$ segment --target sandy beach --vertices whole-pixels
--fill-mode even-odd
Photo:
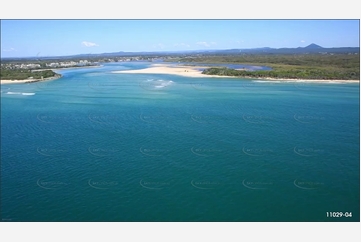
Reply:
[[[61,77],[61,75],[57,76],[51,77],[50,78],[38,79],[33,79],[17,80],[1,80],[1,84],[13,84],[30,83],[44,81],[48,81],[57,79]]]
[[[150,67],[144,69],[134,70],[114,71],[113,73],[122,73],[145,74],[166,74],[179,75],[189,77],[210,78],[208,77],[227,78],[241,78],[269,81],[295,82],[314,83],[359,83],[361,80],[326,80],[322,79],[318,80],[312,79],[289,79],[279,78],[281,79],[273,78],[265,78],[243,77],[228,76],[210,75],[202,74],[202,71],[199,70],[199,68],[210,68],[207,66],[193,66],[177,65],[177,66],[166,64],[154,64]]]
[[[30,80],[0,80],[1,84],[14,84],[23,83],[27,83],[25,82]]]
[[[207,78],[211,77],[232,78],[236,78],[230,76],[208,75],[202,74],[202,71],[198,70],[200,68],[210,68],[206,66],[193,66],[177,65],[177,66],[166,64],[153,64],[151,67],[143,69],[135,70],[113,71],[113,73],[123,73],[144,74],[166,74],[179,75],[189,77],[194,77]]]

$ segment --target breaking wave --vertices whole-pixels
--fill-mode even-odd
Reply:
[[[161,79],[157,80],[151,79],[149,79],[141,83],[140,84],[141,87],[150,90],[156,90],[163,89],[167,87],[168,87],[174,83],[173,81],[169,80],[163,80]]]
[[[23,92],[25,93],[21,92],[8,92],[5,94],[14,95],[35,95],[35,93],[27,93]]]

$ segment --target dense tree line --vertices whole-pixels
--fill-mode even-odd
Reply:
[[[257,54],[241,54],[237,55],[213,55],[196,57],[179,58],[178,61],[183,62],[190,62],[213,63],[224,63],[247,64],[267,64],[271,65],[276,64],[281,64],[297,66],[331,66],[338,67],[340,66],[345,68],[360,67],[360,58],[359,54],[292,54],[269,54],[265,55]]]
[[[1,69],[0,74],[0,78],[4,80],[21,80],[33,78],[34,79],[39,79],[53,77],[59,75],[51,70],[38,71],[34,71],[23,69],[17,69],[13,70],[5,69]]]
[[[209,75],[234,76],[243,77],[264,78],[268,77],[273,78],[302,79],[316,79],[339,80],[360,80],[360,72],[336,71],[325,69],[282,69],[282,68],[269,71],[256,71],[236,70],[223,67],[224,68],[212,68],[206,69],[201,73]]]
[[[247,55],[242,54],[238,55],[208,56],[182,58],[178,60],[182,62],[199,63],[210,63],[256,65],[268,66],[273,69],[269,71],[258,71],[236,70],[225,68],[212,68],[206,69],[203,74],[248,77],[263,77],[286,78],[297,78],[301,79],[305,78],[312,79],[329,79],[360,80],[360,58],[358,54],[336,54],[332,55],[328,54],[299,54],[277,55],[273,54],[263,55]]]

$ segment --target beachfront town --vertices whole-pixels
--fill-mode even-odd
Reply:
[[[96,65],[96,63],[85,60],[81,60],[79,61],[74,61],[54,62],[39,62],[39,61],[31,63],[3,63],[1,64],[1,68],[8,69],[34,69],[55,68],[60,68],[73,67],[88,66],[92,66]]]
[[[27,70],[45,69],[67,68],[78,67],[99,66],[100,63],[113,62],[118,62],[141,61],[150,61],[152,62],[162,60],[170,59],[172,57],[158,56],[154,56],[150,57],[144,56],[135,56],[133,57],[122,57],[100,58],[95,58],[76,60],[66,60],[52,59],[22,60],[2,61],[1,65],[1,69],[10,69],[14,70],[19,69],[29,69]]]

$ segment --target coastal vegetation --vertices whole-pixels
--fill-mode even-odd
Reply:
[[[180,62],[186,65],[203,65],[212,64],[212,67],[206,69],[201,73],[210,75],[231,76],[257,78],[313,79],[342,80],[360,80],[360,57],[359,52],[339,53],[294,53],[289,54],[261,53],[209,53],[197,54],[193,53],[185,54],[167,54],[155,56],[148,55],[126,56],[112,56],[108,58],[92,56],[79,58],[37,59],[10,59],[2,60],[0,76],[1,79],[15,80],[34,79],[48,78],[57,75],[50,69],[74,67],[97,66],[101,63],[105,62],[140,61],[155,61],[162,60],[165,62]],[[225,64],[234,64],[254,66],[266,66],[271,68],[267,70],[247,69],[232,69],[224,67]],[[215,67],[218,63],[220,67]]]
[[[56,73],[51,70],[45,70],[33,71],[25,69],[4,69],[2,68],[0,72],[0,79],[5,80],[16,80],[35,79],[43,79],[47,78],[56,77],[60,75]]]
[[[200,63],[205,64],[209,63],[253,65],[259,65],[271,67],[273,70],[259,70],[253,71],[245,69],[237,70],[224,67],[213,67],[204,70],[203,74],[213,75],[234,76],[260,78],[272,78],[309,79],[324,79],[333,80],[337,79],[346,80],[360,80],[360,58],[358,54],[300,54],[278,55],[269,54],[267,55],[243,55],[221,55],[194,57],[182,58],[177,60],[181,62],[194,63]]]

